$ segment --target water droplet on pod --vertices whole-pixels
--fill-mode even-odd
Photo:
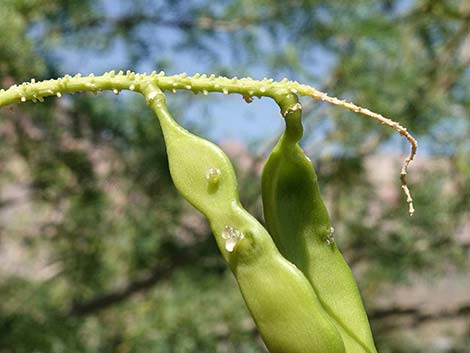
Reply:
[[[335,243],[334,234],[335,230],[334,227],[330,227],[328,235],[325,241],[327,245],[331,245]]]
[[[157,94],[154,90],[153,92],[149,93],[147,98],[149,102],[150,101],[153,101],[157,95]]]
[[[206,173],[206,178],[209,183],[215,185],[213,184],[218,184],[220,180],[221,173],[220,169],[216,168],[209,168]]]
[[[233,252],[234,249],[236,245],[240,240],[244,238],[244,233],[239,230],[238,229],[231,226],[225,226],[222,232],[222,237],[225,241],[225,249],[229,252]]]

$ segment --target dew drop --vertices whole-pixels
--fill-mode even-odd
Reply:
[[[158,94],[154,91],[150,93],[149,93],[147,98],[149,101],[153,101],[157,95]]]
[[[59,99],[60,98],[62,97],[62,94],[59,92],[57,92],[56,95]]]
[[[239,230],[238,229],[231,226],[225,226],[222,232],[222,237],[225,241],[225,249],[229,252],[233,252],[234,249],[236,245],[240,240],[244,238],[244,233]]]
[[[23,96],[20,98],[21,102],[26,102],[26,98]]]
[[[130,90],[133,91],[135,90],[135,85],[133,84],[132,83],[129,87]]]
[[[325,241],[327,245],[331,245],[335,243],[334,234],[335,230],[334,227],[330,227],[327,238],[326,237]]]
[[[206,179],[210,184],[214,185],[219,183],[221,174],[221,170],[217,168],[209,168],[206,173]]]
[[[119,93],[119,90],[117,89],[113,89],[113,93],[116,95],[120,94]]]

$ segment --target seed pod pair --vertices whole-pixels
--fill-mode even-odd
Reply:
[[[300,269],[308,279],[320,302],[323,310],[330,318],[340,333],[347,353],[372,353],[376,352],[369,324],[356,283],[350,269],[344,260],[334,241],[333,232],[328,213],[320,194],[316,174],[312,164],[298,144],[302,135],[301,108],[295,96],[291,95],[278,100],[286,122],[286,129],[271,153],[265,165],[262,176],[262,191],[264,214],[268,230],[282,255]]]
[[[174,121],[167,109],[164,96],[156,86],[147,86],[144,93],[151,107],[156,113],[161,124],[167,148],[170,172],[176,187],[185,198],[208,218],[213,232],[221,252],[235,276],[244,299],[266,345],[271,353],[345,353],[344,344],[338,331],[324,310],[310,283],[300,270],[280,254],[269,234],[257,220],[241,207],[238,197],[236,177],[232,166],[226,155],[215,145],[186,131]]]

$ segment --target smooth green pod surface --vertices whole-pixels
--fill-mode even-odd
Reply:
[[[182,195],[199,210],[207,216],[219,247],[234,274],[248,308],[270,353],[345,353],[343,342],[340,335],[321,305],[309,282],[300,270],[280,254],[268,233],[258,221],[242,208],[239,202],[235,174],[230,162],[224,153],[215,145],[190,133],[175,122],[167,110],[163,94],[153,86],[145,93],[151,107],[157,113],[163,132],[167,148],[170,170],[174,183]]]
[[[315,291],[323,308],[335,324],[343,339],[347,353],[372,353],[376,351],[369,324],[357,286],[350,269],[336,245],[332,236],[333,231],[327,210],[321,197],[313,165],[297,143],[301,136],[301,106],[290,110],[280,106],[285,112],[286,130],[271,153],[265,165],[262,176],[262,191],[264,212],[267,228],[282,254],[305,274]]]

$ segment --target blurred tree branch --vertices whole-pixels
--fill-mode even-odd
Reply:
[[[245,17],[229,20],[213,18],[205,15],[193,18],[165,18],[158,15],[138,14],[134,14],[118,17],[108,17],[104,16],[88,17],[79,21],[59,26],[60,27],[53,26],[50,31],[57,31],[74,32],[78,30],[107,26],[111,26],[115,32],[120,32],[132,30],[135,27],[145,24],[151,24],[159,26],[170,27],[185,30],[197,29],[223,31],[229,32],[241,29],[247,26],[269,20],[268,18],[264,19],[256,17]]]
[[[470,302],[464,303],[457,307],[450,309],[445,309],[440,311],[430,312],[426,312],[417,307],[406,308],[395,306],[387,308],[373,309],[368,312],[369,318],[372,321],[387,321],[383,324],[389,329],[394,328],[415,327],[426,323],[430,321],[437,321],[462,318],[466,317],[470,315]],[[404,318],[408,320],[407,322],[398,319]]]
[[[69,311],[69,315],[76,316],[82,316],[91,315],[120,303],[128,299],[133,295],[139,292],[150,289],[161,281],[168,278],[177,268],[187,264],[194,260],[194,257],[187,253],[170,258],[172,259],[164,264],[160,263],[148,274],[132,280],[122,287],[96,297],[88,301],[80,303],[74,303]]]
[[[203,240],[192,246],[175,251],[166,259],[157,263],[149,272],[138,275],[119,288],[113,289],[106,293],[98,295],[88,301],[73,303],[67,314],[74,316],[83,316],[95,314],[100,311],[109,308],[126,300],[135,294],[151,289],[162,281],[167,279],[177,270],[198,260],[201,256],[201,252],[209,250],[212,239],[205,235]],[[185,227],[182,223],[181,227],[194,234],[194,229]],[[203,236],[199,233],[198,237]]]

